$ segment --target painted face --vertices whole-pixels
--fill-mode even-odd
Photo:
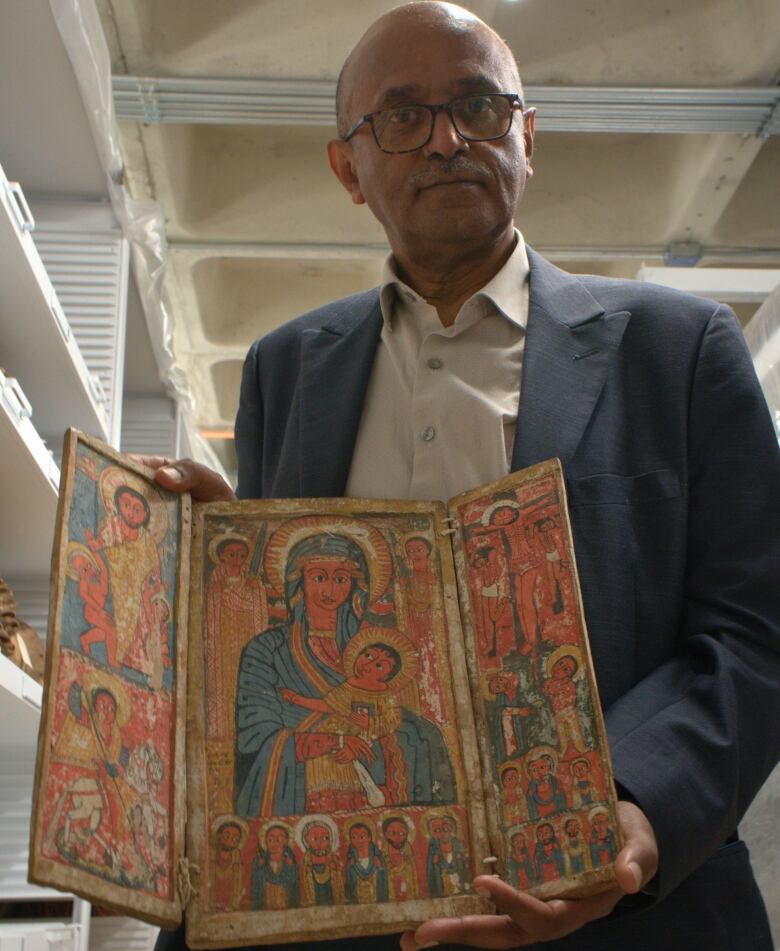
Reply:
[[[412,260],[425,248],[444,246],[479,247],[509,233],[518,201],[530,171],[527,160],[532,144],[532,134],[525,135],[523,118],[516,109],[510,131],[503,139],[469,143],[459,136],[446,113],[436,115],[431,140],[417,151],[388,155],[377,146],[370,128],[363,127],[349,143],[335,143],[333,148],[350,163],[351,173],[347,180],[339,176],[356,203],[366,202],[385,230],[394,252]],[[418,17],[413,24],[404,14],[384,20],[353,61],[347,85],[350,91],[348,125],[368,112],[419,103],[447,103],[457,97],[516,91],[520,83],[511,56],[483,24],[450,24]]]
[[[354,663],[354,674],[361,679],[381,684],[385,684],[390,678],[396,666],[394,659],[387,651],[378,646],[372,646],[365,649],[359,654]]]
[[[396,820],[390,822],[384,831],[385,838],[397,848],[401,848],[406,842],[408,838],[408,829],[405,823],[400,820]]]
[[[576,761],[572,768],[573,774],[576,779],[583,781],[588,777],[589,769],[587,762],[583,761]]]
[[[331,847],[331,833],[327,826],[321,824],[317,824],[308,828],[304,837],[306,844],[314,851],[320,853],[329,852]]]
[[[110,729],[113,725],[116,718],[116,703],[110,695],[101,691],[94,699],[93,706],[96,721],[101,728],[106,729]]]
[[[221,828],[219,832],[219,840],[222,847],[226,849],[235,849],[239,844],[241,837],[241,832],[238,827],[231,825],[226,825]]]
[[[544,758],[540,758],[530,763],[530,770],[532,777],[536,782],[540,782],[545,779],[546,779],[550,771],[550,763]]]
[[[499,525],[506,525],[514,522],[517,518],[517,514],[514,509],[508,506],[497,508],[492,514],[490,520],[491,523]]]
[[[287,843],[288,839],[287,835],[283,829],[277,827],[273,827],[267,831],[265,838],[266,848],[271,856],[277,857],[281,856]]]
[[[603,813],[597,813],[592,820],[592,826],[599,838],[605,837],[608,829],[608,816]]]
[[[517,857],[521,856],[526,844],[524,836],[522,833],[518,832],[513,835],[511,839],[511,844],[513,852]]]
[[[307,604],[326,611],[333,611],[345,602],[350,592],[352,583],[351,562],[346,559],[335,559],[333,560],[317,560],[304,565],[303,570],[304,592]]]
[[[227,569],[229,573],[236,574],[247,560],[248,554],[248,548],[243,542],[230,542],[222,546],[219,555],[219,560]]]
[[[121,517],[127,524],[133,528],[137,528],[143,525],[147,518],[147,511],[142,501],[134,495],[128,492],[122,492],[117,499],[117,505],[118,511]]]
[[[429,549],[425,542],[419,539],[412,539],[406,543],[405,548],[407,554],[412,560],[427,559],[429,553]]]
[[[513,789],[517,787],[519,779],[519,775],[516,769],[511,768],[504,771],[501,777],[502,784],[505,789]]]
[[[370,833],[363,826],[353,826],[349,833],[350,843],[359,850],[361,849],[365,849],[371,839]]]
[[[552,675],[554,679],[564,679],[571,678],[577,670],[577,665],[575,659],[569,656],[563,656],[554,663],[552,669]]]
[[[546,845],[552,842],[554,835],[553,827],[548,824],[544,824],[537,829],[537,839],[544,845]]]
[[[564,827],[567,835],[570,838],[576,838],[580,831],[580,826],[578,820],[571,819],[566,822]]]
[[[430,824],[430,830],[433,837],[444,843],[452,842],[453,828],[451,821],[446,818],[434,818]]]

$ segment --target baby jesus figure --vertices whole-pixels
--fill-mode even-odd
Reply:
[[[402,722],[403,712],[400,694],[413,676],[416,666],[413,645],[399,632],[387,629],[365,628],[346,647],[343,659],[347,679],[318,698],[306,697],[286,688],[279,691],[283,701],[323,715],[314,722],[308,717],[298,729],[309,735],[316,734],[331,741],[322,744],[323,755],[305,758],[307,812],[390,804],[397,799],[390,791],[392,786],[389,765],[397,745],[395,734]],[[368,769],[380,754],[385,763],[376,763],[372,771]]]

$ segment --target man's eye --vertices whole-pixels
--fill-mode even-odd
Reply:
[[[421,111],[418,107],[404,107],[388,111],[387,122],[394,125],[408,125],[419,123]]]
[[[470,115],[479,115],[490,110],[492,105],[491,100],[487,97],[471,97],[463,101],[465,109]]]

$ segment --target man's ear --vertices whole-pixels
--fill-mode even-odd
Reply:
[[[530,107],[522,113],[523,127],[523,135],[526,153],[526,159],[527,173],[528,177],[532,176],[533,172],[531,161],[533,150],[536,111],[535,107]]]
[[[360,188],[357,172],[355,166],[354,155],[351,143],[338,139],[329,140],[327,147],[329,160],[332,171],[349,194],[354,204],[365,204],[365,199]]]

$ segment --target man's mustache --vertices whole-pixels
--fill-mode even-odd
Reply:
[[[409,179],[409,184],[416,188],[421,189],[445,182],[465,179],[480,182],[486,181],[489,177],[488,171],[482,163],[467,156],[454,156],[453,158],[439,161],[434,165],[429,165],[419,169],[412,174]]]

